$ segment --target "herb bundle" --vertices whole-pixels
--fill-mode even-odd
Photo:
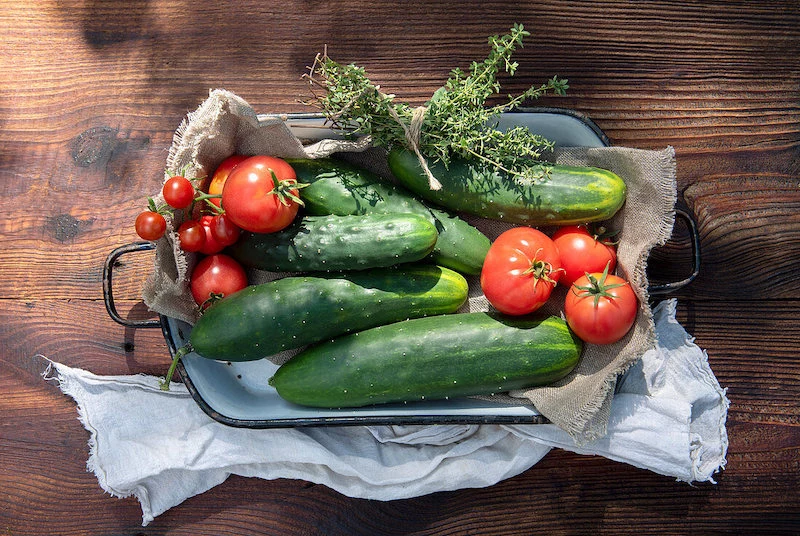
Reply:
[[[522,46],[523,39],[531,34],[516,23],[507,35],[489,37],[490,53],[482,62],[472,62],[468,72],[454,68],[444,86],[436,91],[425,105],[415,108],[396,100],[395,95],[385,93],[370,81],[364,69],[353,64],[343,65],[333,61],[326,53],[318,54],[305,77],[312,87],[312,99],[306,103],[319,108],[333,127],[359,135],[369,136],[374,145],[389,149],[399,144],[416,153],[435,190],[439,184],[427,168],[426,159],[441,162],[446,168],[453,158],[460,157],[489,165],[507,173],[519,180],[534,181],[542,179],[543,168],[537,165],[543,151],[553,148],[550,141],[519,125],[502,131],[497,128],[499,114],[515,109],[528,99],[536,99],[549,92],[563,96],[568,88],[567,80],[555,77],[516,96],[509,96],[505,103],[486,107],[486,101],[502,90],[496,76],[502,71],[513,77],[519,65],[510,59],[514,51]]]

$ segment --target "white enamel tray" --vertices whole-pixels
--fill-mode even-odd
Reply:
[[[284,401],[267,382],[278,367],[266,359],[248,362],[236,363],[209,360],[190,352],[179,364],[178,370],[183,382],[200,407],[215,420],[231,426],[257,428],[334,425],[399,424],[436,424],[541,423],[547,420],[530,405],[512,405],[468,398],[385,405],[364,408],[329,410],[302,407]],[[586,118],[569,110],[546,108],[534,108],[502,115],[500,128],[521,124],[562,146],[602,147],[608,145],[608,140],[596,125]],[[107,259],[104,286],[107,309],[114,320],[127,326],[142,327],[161,327],[172,355],[187,342],[192,327],[181,321],[161,316],[159,320],[134,323],[119,317],[113,303],[111,276],[112,268],[118,257],[131,251],[151,249],[151,243],[136,243],[116,249]],[[308,114],[289,114],[280,116],[300,139],[311,140],[334,137],[334,133],[326,129],[321,116]],[[261,121],[276,116],[260,116]]]

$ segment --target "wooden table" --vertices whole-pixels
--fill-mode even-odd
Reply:
[[[164,534],[588,534],[800,534],[800,372],[798,316],[800,265],[800,6],[795,2],[454,2],[238,2],[218,3],[121,0],[62,2],[0,2],[0,229],[5,253],[0,260],[0,533],[9,535]],[[169,357],[159,330],[129,330],[113,322],[103,308],[101,266],[111,249],[135,240],[133,221],[147,197],[160,187],[166,155],[178,122],[215,88],[229,88],[263,113],[302,111],[306,87],[299,77],[325,44],[339,61],[360,63],[384,87],[416,105],[425,101],[453,69],[485,56],[487,36],[504,32],[516,21],[534,32],[518,57],[520,73],[505,86],[514,93],[555,74],[570,79],[569,95],[538,102],[575,109],[591,117],[617,145],[653,149],[673,145],[677,153],[679,193],[696,216],[702,243],[702,271],[695,283],[679,293],[679,319],[706,352],[730,399],[728,464],[717,483],[693,486],[609,460],[554,451],[527,472],[486,489],[456,491],[394,502],[349,499],[322,486],[294,480],[265,481],[235,477],[167,512],[143,529],[137,500],[108,497],[86,467],[88,434],[78,421],[75,403],[41,378],[37,354],[100,374],[164,373]],[[124,314],[146,316],[138,292],[151,260],[128,263],[115,291]],[[650,262],[670,265],[669,253]]]

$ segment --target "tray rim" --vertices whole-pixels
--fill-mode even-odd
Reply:
[[[582,123],[591,130],[593,134],[597,136],[603,146],[608,147],[612,145],[611,140],[599,126],[586,114],[574,109],[562,107],[550,106],[522,106],[503,113],[503,115],[538,114],[549,114],[570,117],[577,120]],[[277,118],[287,122],[295,120],[325,120],[325,114],[318,112],[290,112],[286,113],[263,113],[255,115],[260,122],[272,119]]]

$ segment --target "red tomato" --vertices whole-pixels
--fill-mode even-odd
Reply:
[[[570,285],[586,273],[602,272],[609,264],[609,272],[613,272],[616,266],[616,252],[614,247],[603,242],[594,237],[585,226],[577,225],[562,227],[553,234],[553,239],[558,249],[562,267],[564,271],[559,282],[565,285]]]
[[[152,241],[160,239],[164,234],[166,230],[166,219],[160,214],[153,211],[144,211],[139,214],[135,221],[135,229],[137,233],[142,239]]]
[[[181,176],[175,176],[168,179],[164,184],[162,188],[162,194],[166,203],[176,209],[183,209],[189,207],[194,199],[195,191],[193,184],[187,179]]]
[[[199,219],[200,224],[203,228],[205,235],[205,240],[203,245],[199,252],[206,255],[212,255],[221,252],[226,246],[224,243],[220,242],[213,232],[212,229],[214,220],[214,216],[206,215]]]
[[[178,232],[180,247],[185,251],[190,252],[199,252],[205,245],[205,239],[206,233],[205,228],[198,220],[191,220],[185,222],[179,227]]]
[[[237,165],[250,157],[243,155],[233,155],[222,161],[216,169],[212,177],[208,187],[208,194],[215,195],[222,195],[224,185],[230,173]],[[208,200],[217,206],[221,206],[221,198],[212,198]]]
[[[552,240],[543,233],[530,227],[516,227],[504,232],[493,242],[484,261],[480,281],[484,295],[494,308],[503,313],[511,315],[522,315],[530,313],[542,306],[549,298],[561,274],[558,252]]]
[[[225,182],[223,192],[222,205],[232,222],[242,229],[256,233],[269,233],[278,231],[291,224],[299,209],[298,185],[295,172],[287,162],[278,158],[267,156],[254,156],[237,165],[230,174]]]
[[[580,277],[571,287],[565,301],[565,314],[568,325],[579,338],[588,343],[597,344],[610,344],[618,341],[625,336],[634,324],[638,309],[638,300],[629,283],[622,278],[606,272],[589,274]]]
[[[231,257],[223,254],[218,254],[203,258],[195,267],[191,276],[191,292],[196,303],[204,308],[220,298],[233,294],[247,286],[247,279],[245,271],[241,265]]]
[[[229,217],[224,213],[213,216],[210,226],[211,232],[218,242],[226,247],[234,244],[238,239],[242,231],[236,225],[232,223]]]

